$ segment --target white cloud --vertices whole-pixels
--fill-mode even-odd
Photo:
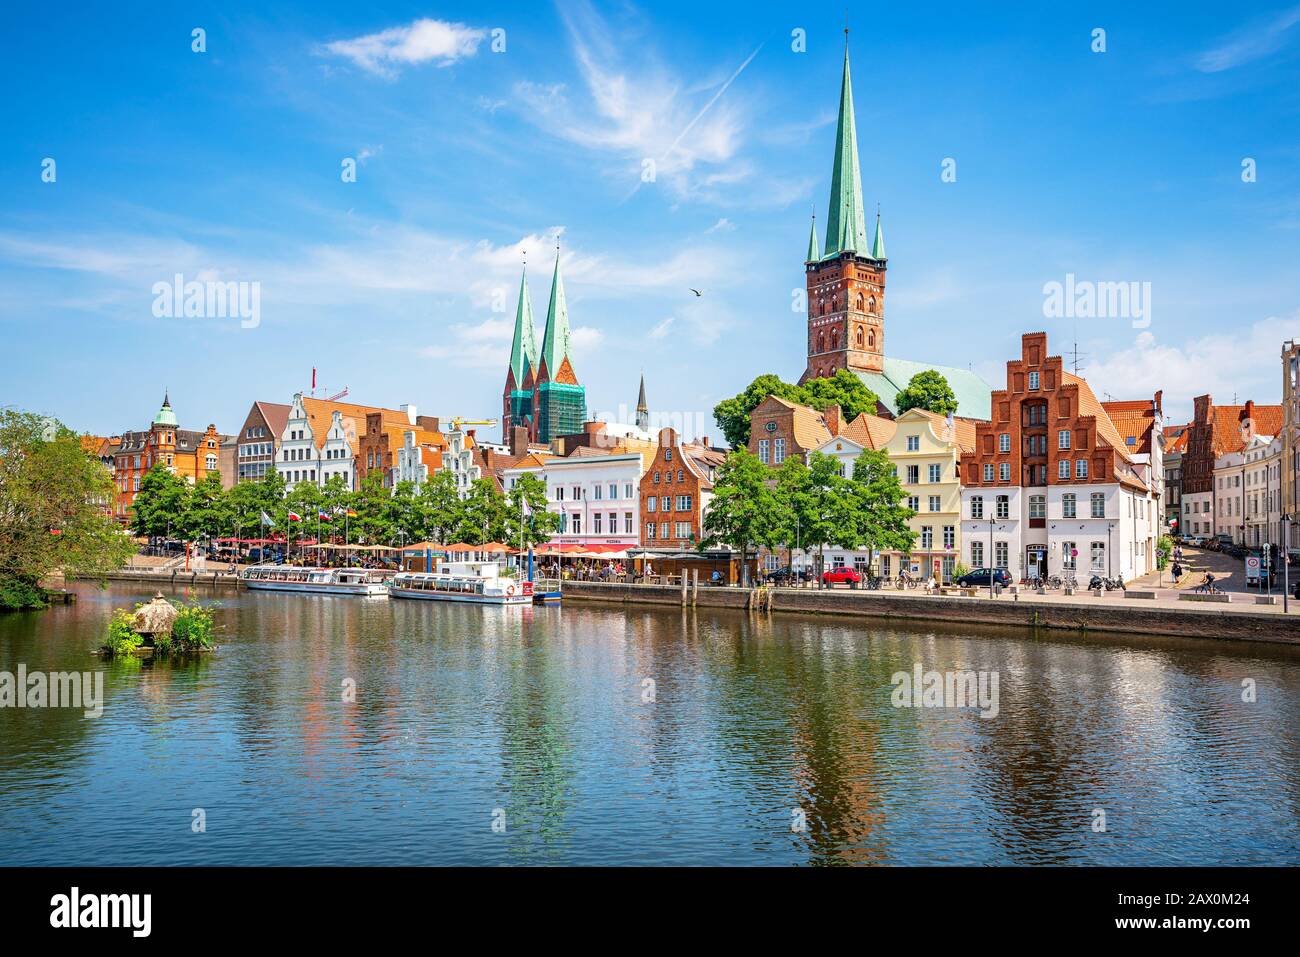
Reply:
[[[466,368],[500,371],[508,361],[513,331],[513,318],[492,317],[476,323],[453,323],[438,343],[426,346],[419,350],[422,357],[443,361],[451,360]],[[570,329],[570,341],[575,363],[580,364],[582,357],[592,354],[603,341],[604,337],[602,330],[586,326],[575,326]],[[539,336],[544,332],[540,326],[537,331]]]
[[[669,316],[654,326],[649,333],[649,338],[653,340],[660,340],[666,337],[669,331],[676,320],[676,316]]]
[[[1163,390],[1163,405],[1169,421],[1186,421],[1191,417],[1193,397],[1209,393],[1220,403],[1230,403],[1235,393],[1242,403],[1249,398],[1266,405],[1279,403],[1281,378],[1280,357],[1282,341],[1300,337],[1300,309],[1287,318],[1271,317],[1229,331],[1187,340],[1180,345],[1160,342],[1150,330],[1141,332],[1131,346],[1089,363],[1083,374],[1099,398],[1108,392],[1118,399],[1146,398],[1158,389]]]
[[[1196,69],[1204,73],[1218,73],[1263,58],[1282,48],[1289,40],[1288,34],[1300,21],[1300,7],[1294,7],[1266,20],[1259,20],[1232,33],[1219,45],[1200,54],[1195,61]]]
[[[735,230],[735,224],[728,219],[724,217],[719,219],[711,226],[704,231],[706,235],[721,231],[725,231],[729,232]]]
[[[643,187],[647,161],[653,164],[653,182],[665,186],[677,199],[694,198],[703,177],[732,162],[741,146],[746,125],[739,104],[723,96],[758,52],[736,61],[706,83],[693,86],[646,55],[638,58],[635,54],[645,49],[643,41],[623,42],[614,37],[608,25],[587,5],[561,7],[583,85],[582,102],[575,103],[564,86],[522,81],[513,88],[529,117],[548,133],[610,157],[609,174],[625,181],[632,193]]]
[[[486,34],[486,30],[459,23],[423,18],[409,24],[346,40],[333,41],[323,46],[324,51],[347,59],[368,72],[388,77],[394,76],[400,67],[431,62],[443,68],[463,58],[475,55]]]

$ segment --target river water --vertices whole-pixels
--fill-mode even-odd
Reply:
[[[0,708],[0,864],[741,864],[1300,864],[1300,649],[1210,641],[1076,636],[947,626],[939,630],[792,617],[571,603],[563,608],[489,608],[389,600],[246,593],[218,598],[219,651],[189,663],[104,662],[92,656],[112,609],[144,597],[129,584],[107,592],[81,585],[75,606],[0,616],[0,672],[104,670],[106,703],[97,719],[70,708]],[[892,675],[922,669],[997,673],[997,708],[895,707]],[[1245,681],[1253,682],[1257,701],[1242,701]]]

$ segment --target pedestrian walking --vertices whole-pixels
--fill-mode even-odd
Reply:
[[[1183,571],[1182,567],[1179,561],[1175,560],[1171,570],[1175,587],[1177,585],[1182,575]]]

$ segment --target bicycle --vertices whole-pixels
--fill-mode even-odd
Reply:
[[[898,577],[896,587],[900,590],[909,589],[915,587],[919,583],[904,574]]]

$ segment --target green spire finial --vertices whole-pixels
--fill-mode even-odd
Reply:
[[[559,241],[557,236],[557,251],[550,298],[539,365],[545,364],[549,376],[553,379],[569,352],[570,338],[567,306],[560,267]]]
[[[844,251],[866,252],[867,248],[861,182],[846,32],[846,43],[836,144],[826,236],[825,253],[828,257]]]
[[[882,260],[886,259],[885,248],[880,213],[878,208],[876,223],[876,227],[874,241],[872,248],[872,258],[878,260]]]
[[[815,213],[812,217],[812,221],[806,262],[816,262],[820,260],[820,255],[816,227]]]
[[[537,352],[534,321],[527,281],[525,260],[518,301],[510,358],[510,369],[515,379],[515,388],[521,389],[528,371],[536,369]]]

